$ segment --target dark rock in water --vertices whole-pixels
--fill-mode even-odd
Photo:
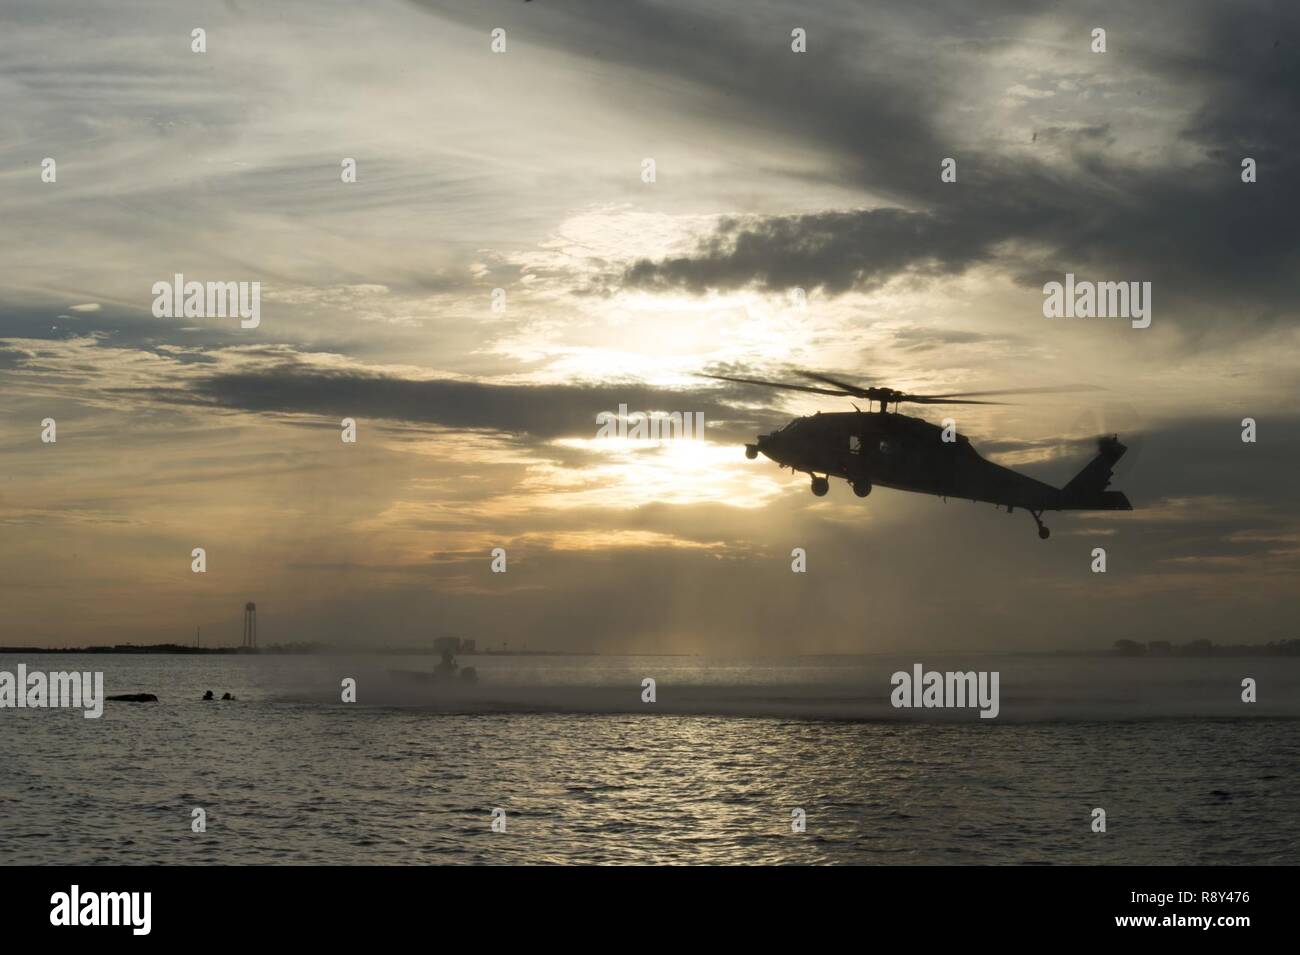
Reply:
[[[202,698],[203,701],[212,701],[214,698],[214,693],[210,690],[205,692],[204,696]]]
[[[221,699],[224,701],[228,700],[233,702],[236,698],[230,693],[228,692],[223,695]]]
[[[110,701],[116,701],[142,703],[149,702],[158,702],[156,695],[147,693],[141,693],[137,694],[125,694],[121,695],[107,696],[106,699]]]

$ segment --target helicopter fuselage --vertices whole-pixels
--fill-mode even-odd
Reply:
[[[1116,440],[1103,443],[1099,457],[1065,488],[1057,488],[982,458],[964,435],[927,421],[890,411],[820,413],[797,419],[745,447],[750,458],[760,453],[782,466],[812,475],[814,494],[826,494],[829,476],[847,480],[859,496],[866,496],[874,485],[895,489],[1022,508],[1036,515],[1047,510],[1082,509],[1131,509],[1123,494],[1104,491],[1112,465],[1125,450]]]

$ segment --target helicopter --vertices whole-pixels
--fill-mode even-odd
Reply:
[[[992,396],[1073,391],[1079,388],[1036,388],[921,395],[879,386],[863,387],[825,375],[799,371],[797,376],[826,387],[721,375],[702,375],[716,380],[824,395],[867,399],[868,411],[818,413],[798,418],[744,446],[747,459],[756,459],[760,453],[783,467],[810,475],[812,493],[818,497],[828,494],[831,476],[847,480],[857,497],[867,498],[874,485],[918,493],[968,499],[1026,511],[1034,518],[1040,539],[1047,540],[1051,532],[1041,519],[1045,511],[1082,510],[1133,510],[1124,492],[1107,490],[1115,466],[1127,449],[1115,435],[1099,438],[1097,455],[1063,487],[1057,488],[983,458],[963,434],[897,411],[900,404],[1002,404],[979,399]]]

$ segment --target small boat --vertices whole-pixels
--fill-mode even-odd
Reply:
[[[475,668],[471,666],[461,667],[455,663],[450,652],[444,651],[440,663],[436,665],[433,672],[390,669],[389,674],[400,681],[418,684],[448,684],[457,682],[471,685],[477,683],[477,673]]]

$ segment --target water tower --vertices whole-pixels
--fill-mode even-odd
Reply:
[[[243,638],[240,649],[254,650],[257,648],[256,617],[256,610],[255,603],[251,601],[245,604],[243,626]]]

